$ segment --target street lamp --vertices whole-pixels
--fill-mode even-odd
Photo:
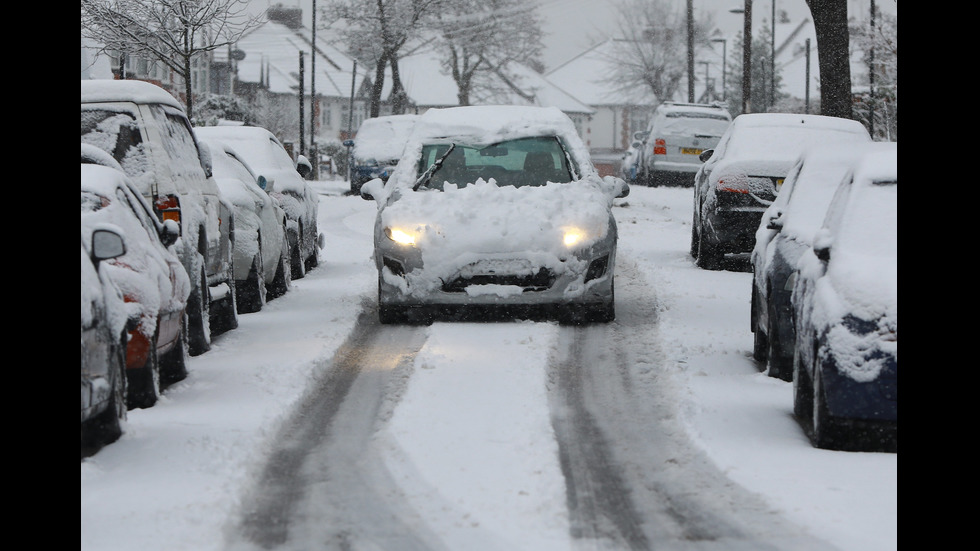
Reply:
[[[744,0],[744,8],[733,8],[729,10],[732,13],[742,13],[744,21],[743,26],[743,65],[742,88],[742,113],[751,113],[751,107],[750,103],[751,85],[751,8],[752,4],[751,0]]]
[[[727,39],[723,38],[712,38],[711,42],[721,42],[723,46],[722,61],[722,100],[727,101],[727,87],[726,83],[727,63]]]

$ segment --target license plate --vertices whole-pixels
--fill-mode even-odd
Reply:
[[[681,153],[684,154],[699,155],[704,151],[703,149],[691,148],[681,148]]]

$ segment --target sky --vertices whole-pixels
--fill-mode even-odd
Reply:
[[[642,426],[652,404],[646,393],[656,394],[658,410],[683,442],[689,458],[702,455],[736,487],[759,497],[783,522],[788,534],[809,541],[807,534],[841,551],[891,551],[897,549],[897,454],[837,452],[813,448],[792,416],[792,384],[767,376],[753,359],[749,315],[750,272],[698,270],[690,256],[691,188],[632,188],[630,195],[613,203],[620,233],[617,263],[617,320],[595,332],[609,332],[628,361],[610,382],[630,377],[639,395],[626,404],[604,404],[628,426]],[[80,463],[80,546],[83,551],[249,550],[231,546],[234,523],[274,438],[313,383],[323,380],[334,355],[376,299],[376,271],[371,256],[376,203],[345,195],[349,183],[329,178],[312,184],[320,194],[319,227],[326,238],[319,265],[259,312],[240,316],[240,327],[214,339],[210,352],[188,359],[189,377],[166,390],[154,408],[130,411],[121,439]],[[395,398],[380,405],[383,421],[363,444],[368,452],[356,460],[383,466],[394,492],[412,507],[416,525],[448,549],[572,551],[562,475],[548,406],[549,366],[555,354],[567,347],[568,329],[551,322],[437,323],[408,332],[424,339],[414,360],[392,376]],[[643,439],[634,450],[617,450],[649,472],[670,471],[670,463],[643,459],[668,443]],[[315,541],[296,534],[295,549],[316,549]],[[387,336],[404,335],[396,327]]]
[[[614,0],[534,0],[541,6],[543,38],[545,49],[543,60],[547,68],[551,69],[591,46],[615,33],[619,14],[616,8],[618,2]],[[743,23],[742,15],[728,12],[733,7],[744,8],[744,0],[692,0],[696,18],[702,10],[713,13],[715,22],[725,37],[733,38],[742,31]],[[805,0],[775,0],[777,12],[785,9],[793,21],[810,15]],[[772,5],[769,1],[760,2],[756,0],[753,4],[753,28],[771,19]],[[869,13],[871,0],[848,0],[849,15]],[[304,10],[304,18],[308,18],[313,0],[281,0],[284,6],[301,6]],[[897,14],[897,0],[876,0],[876,7],[886,13]],[[250,0],[253,9],[262,10],[276,3],[272,0]],[[686,2],[682,0],[671,0],[680,9],[686,9]],[[325,5],[326,0],[317,0],[317,7]]]

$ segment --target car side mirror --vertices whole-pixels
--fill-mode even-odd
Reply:
[[[180,235],[180,228],[177,222],[171,219],[166,219],[163,223],[162,231],[160,233],[160,237],[161,241],[165,247],[169,247],[175,243]]]
[[[621,178],[615,176],[607,175],[602,178],[602,181],[608,193],[614,198],[622,198],[628,196],[631,191],[627,182]]]
[[[708,149],[699,154],[699,158],[701,162],[705,162],[709,160],[713,154],[714,150],[712,149]]]
[[[781,210],[777,210],[769,219],[766,228],[772,230],[780,231],[783,226],[783,222],[781,219],[783,213]]]
[[[297,157],[296,165],[296,169],[299,174],[305,179],[312,173],[312,166],[308,159],[302,154]]]
[[[126,253],[126,249],[124,240],[122,236],[114,231],[107,229],[97,229],[93,231],[91,239],[91,257],[95,263],[117,257]]]
[[[263,175],[258,175],[256,182],[259,187],[268,193],[274,191],[274,180],[267,178]]]
[[[342,142],[345,147],[353,147],[354,145],[354,140],[349,139]]]
[[[822,228],[814,234],[813,245],[813,251],[819,260],[826,262],[830,260],[831,248],[833,239],[830,231],[826,228]]]
[[[375,200],[380,204],[383,196],[384,182],[379,178],[375,178],[363,184],[360,189],[360,194],[363,199],[368,200]]]

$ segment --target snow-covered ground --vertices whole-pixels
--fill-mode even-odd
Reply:
[[[319,224],[327,239],[319,266],[260,312],[241,316],[239,328],[215,339],[211,352],[190,359],[188,378],[169,389],[152,409],[130,411],[122,438],[81,463],[81,549],[91,551],[221,550],[246,492],[247,483],[280,423],[350,332],[363,305],[375,300],[377,275],[370,257],[375,202],[343,195],[349,184],[340,180],[314,183],[321,194]],[[736,483],[760,495],[790,521],[844,551],[897,550],[897,454],[834,452],[812,448],[792,416],[792,384],[764,375],[751,357],[752,336],[749,330],[750,272],[700,271],[689,256],[692,193],[691,189],[633,187],[630,197],[616,200],[614,211],[619,223],[619,264],[628,263],[656,295],[656,342],[636,343],[666,354],[666,370],[678,391],[672,406],[697,445]],[[471,549],[474,533],[483,536],[479,549],[571,550],[562,476],[548,414],[545,367],[557,340],[557,324],[518,322],[509,324],[437,323],[427,328],[427,339],[387,423],[378,435],[385,463],[406,498],[453,549]],[[484,399],[502,385],[513,399],[506,408]],[[496,460],[520,453],[521,462]],[[459,362],[461,348],[471,360]]]

